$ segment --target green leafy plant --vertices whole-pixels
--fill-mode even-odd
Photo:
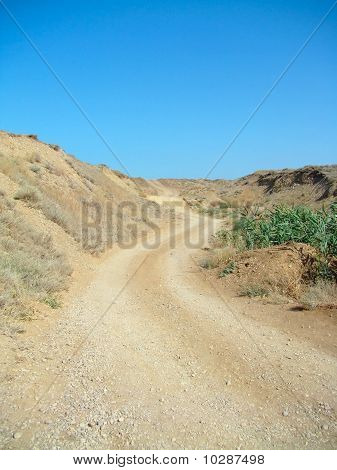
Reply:
[[[320,268],[317,273],[319,276],[328,277],[331,273],[329,260],[337,255],[337,203],[333,203],[330,207],[326,209],[314,210],[308,207],[302,206],[286,207],[288,206],[278,206],[271,210],[266,210],[258,214],[250,213],[244,213],[235,223],[232,231],[222,231],[218,233],[218,239],[223,240],[224,244],[228,243],[233,245],[240,249],[247,250],[266,247],[283,244],[289,242],[295,242],[308,244],[317,249],[320,256],[319,263]]]
[[[258,218],[253,216],[244,216],[238,222],[236,229],[240,234],[245,244],[247,249],[259,248],[282,244],[290,241],[306,243],[316,248],[325,256],[330,255],[337,256],[337,203],[333,203],[329,208],[316,211],[304,206],[289,207],[279,206],[271,211],[266,211],[263,215]]]
[[[241,289],[240,294],[241,296],[254,297],[266,297],[269,295],[269,291],[263,287],[258,285],[249,285]]]
[[[233,270],[234,272],[236,266],[234,261],[230,261],[221,272],[220,271],[219,277],[222,278],[228,275],[229,274],[233,273]]]
[[[56,298],[52,297],[47,297],[43,299],[44,303],[46,304],[53,309],[56,309],[61,307],[61,304]]]

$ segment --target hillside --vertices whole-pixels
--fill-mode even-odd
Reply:
[[[180,179],[161,179],[160,181],[165,185],[176,188],[181,196],[193,207],[206,208],[210,206],[214,207],[222,203],[232,206],[249,205],[255,205],[270,206],[281,203],[288,204],[303,204],[317,207],[323,204],[328,204],[337,198],[337,165],[329,166],[308,166],[298,169],[291,169],[259,171],[235,180]]]
[[[40,142],[35,135],[18,135],[0,131],[0,293],[1,323],[3,327],[7,324],[6,319],[10,318],[10,328],[13,328],[13,319],[30,318],[45,306],[54,308],[58,306],[60,293],[69,285],[71,277],[75,278],[96,262],[93,256],[104,251],[116,241],[133,235],[128,228],[129,222],[141,229],[147,230],[141,211],[141,207],[144,200],[140,186],[128,177],[103,165],[95,166],[81,162],[73,156],[66,153],[57,145]],[[88,234],[83,229],[82,219],[87,218],[89,224],[93,223],[100,214],[102,219],[99,225],[102,235],[94,229],[88,228]],[[126,201],[131,204],[130,208],[118,209],[120,203]]]

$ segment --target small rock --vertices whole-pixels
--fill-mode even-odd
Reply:
[[[286,417],[289,416],[289,412],[286,408],[284,411],[283,409],[282,415]]]
[[[117,421],[119,422],[123,422],[124,421],[124,417],[119,417]]]
[[[22,433],[20,432],[15,432],[13,435],[14,440],[15,439],[18,439],[22,437]]]
[[[322,427],[322,428],[324,431],[328,431],[329,430],[329,426],[326,424],[325,423]]]

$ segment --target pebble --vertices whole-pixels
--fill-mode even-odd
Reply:
[[[284,411],[283,409],[282,415],[286,417],[287,416],[289,415],[289,412],[286,408]]]
[[[14,440],[15,439],[18,439],[22,437],[22,433],[20,432],[15,432],[13,435]]]

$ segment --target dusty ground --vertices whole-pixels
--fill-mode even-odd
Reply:
[[[278,307],[232,297],[230,292],[220,290],[220,284],[209,279],[193,260],[199,250],[187,247],[184,240],[185,226],[180,219],[175,236],[170,235],[168,226],[163,227],[160,246],[149,251],[140,243],[132,249],[114,249],[101,264],[94,267],[90,282],[72,290],[73,298],[63,310],[45,320],[32,322],[26,333],[13,338],[1,337],[1,346],[9,352],[2,358],[2,377],[0,393],[1,417],[0,442],[2,448],[123,448],[335,448],[337,443],[336,415],[337,397],[337,379],[336,318],[326,313],[314,317],[311,313],[278,311]],[[193,216],[193,233],[197,234],[199,220]]]

